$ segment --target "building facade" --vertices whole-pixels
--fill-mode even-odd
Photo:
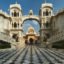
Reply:
[[[11,13],[7,14],[7,13],[4,13],[4,11],[0,11],[0,18],[2,19],[0,21],[2,24],[1,24],[1,31],[6,32],[10,37],[13,38],[16,42],[25,42],[23,41],[24,39],[23,39],[23,36],[24,34],[23,34],[23,29],[22,26],[25,20],[36,20],[39,24],[40,25],[40,31],[39,32],[40,32],[40,41],[43,44],[43,47],[45,45],[44,41],[47,41],[47,39],[50,37],[50,29],[52,28],[50,27],[50,18],[51,18],[51,16],[53,16],[53,5],[51,3],[44,3],[41,6],[40,10],[39,10],[39,15],[38,16],[33,14],[33,10],[30,10],[28,15],[23,15],[22,8],[21,8],[21,5],[17,3],[13,4],[10,5],[9,11]],[[3,18],[3,21],[2,21]],[[2,22],[1,21],[2,21]]]
[[[28,29],[27,34],[26,32],[25,36],[22,36],[25,38],[25,42],[26,40],[28,44],[32,43],[30,42],[32,39],[33,44],[34,44],[38,43],[35,41],[39,41],[39,36],[40,38],[39,34],[37,34],[35,30],[31,25]]]
[[[51,44],[56,43],[61,43],[59,45],[63,44],[64,47],[64,44],[61,42],[64,42],[64,9],[62,9],[58,11],[55,15],[51,17],[50,21],[50,25],[51,29],[50,31],[51,35],[49,39],[48,40],[49,44],[53,45]]]

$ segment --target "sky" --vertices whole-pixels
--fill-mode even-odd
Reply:
[[[9,9],[10,4],[13,4],[17,1],[21,6],[23,11],[23,14],[26,14],[24,15],[28,14],[29,10],[32,9],[33,9],[35,15],[36,13],[38,16],[38,13],[42,3],[44,3],[45,0],[0,0],[0,9],[4,10],[4,11],[8,12],[8,7]],[[54,8],[54,11],[56,11],[62,8],[64,8],[64,0],[47,0],[47,2],[52,3]]]
[[[33,27],[37,34],[38,33],[39,34],[40,27],[39,23],[35,20],[28,20],[24,22],[23,27],[24,33],[27,33],[28,32],[28,28],[31,27]]]
[[[39,9],[40,9],[42,3],[44,3],[45,0],[0,0],[0,9],[2,9],[4,12],[8,12],[9,13],[8,9],[9,9],[10,4],[14,4],[17,1],[20,4],[23,11],[23,15],[28,15],[30,9],[32,9],[35,15],[38,15],[39,14]],[[54,10],[54,12],[58,11],[60,9],[64,8],[64,0],[46,0],[46,2],[51,3],[53,4],[53,10]],[[28,25],[32,25],[38,33],[37,29],[39,30],[39,24],[37,22],[29,22],[29,20],[28,21],[24,23],[23,29],[25,30],[25,33],[26,32],[29,26]],[[36,24],[38,25],[36,26]],[[36,27],[38,27],[36,28]],[[27,27],[27,28],[26,27]],[[25,29],[26,28],[26,29]]]

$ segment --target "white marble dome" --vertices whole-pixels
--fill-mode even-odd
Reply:
[[[44,3],[40,6],[43,8],[45,7],[49,7],[53,8],[53,5],[50,3]]]
[[[10,7],[10,9],[16,7],[21,10],[21,5],[16,2],[15,4],[11,4]]]

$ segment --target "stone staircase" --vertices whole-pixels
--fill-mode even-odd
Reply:
[[[59,52],[58,51],[45,48],[41,48],[34,45],[29,45],[31,46],[28,45],[23,47],[22,47],[18,49],[12,49],[0,50],[0,64],[64,64],[64,54]]]

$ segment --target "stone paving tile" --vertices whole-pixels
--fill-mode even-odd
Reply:
[[[64,57],[63,53],[60,53],[62,55],[59,55],[59,53],[58,54],[56,50],[56,54],[53,50],[42,48],[40,48],[36,46],[25,46],[27,47],[23,47],[17,50],[12,50],[14,49],[4,51],[0,51],[0,57],[2,57],[0,60],[0,64],[64,64]],[[10,53],[9,54],[9,52],[10,52]],[[5,54],[2,54],[3,53]],[[8,56],[5,56],[6,55]],[[60,61],[61,61],[61,62],[60,63]]]

